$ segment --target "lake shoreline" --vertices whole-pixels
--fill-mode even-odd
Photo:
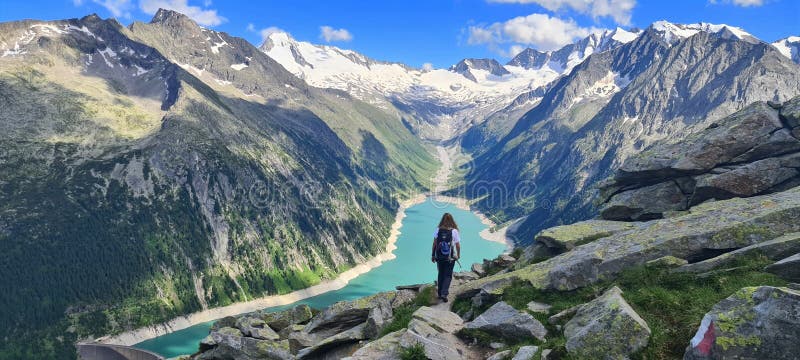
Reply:
[[[513,244],[505,235],[506,227],[496,231],[490,230],[497,225],[481,212],[471,209],[466,198],[454,197],[441,195],[439,189],[448,179],[452,170],[452,165],[447,152],[443,147],[437,147],[438,154],[443,165],[433,179],[433,191],[422,193],[400,202],[384,251],[362,263],[337,275],[336,278],[323,281],[316,285],[281,295],[270,295],[247,301],[203,310],[175,318],[166,322],[123,332],[119,334],[97,338],[95,341],[101,343],[131,346],[166,334],[225,317],[251,312],[271,307],[285,305],[345,287],[353,279],[379,266],[384,262],[395,258],[394,252],[397,248],[396,243],[401,233],[400,229],[408,208],[426,201],[451,204],[460,209],[473,212],[487,228],[480,232],[479,236],[485,240],[505,244],[507,253],[513,249]]]

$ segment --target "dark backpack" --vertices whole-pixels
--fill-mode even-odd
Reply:
[[[436,252],[435,252],[437,261],[447,261],[452,260],[453,244],[452,234],[452,230],[448,229],[439,229],[436,240]]]

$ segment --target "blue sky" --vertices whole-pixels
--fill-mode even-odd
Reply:
[[[727,24],[740,27],[761,39],[770,42],[791,35],[800,35],[800,1],[794,0],[499,0],[310,1],[162,0],[60,0],[38,1],[0,0],[0,21],[24,19],[64,19],[96,13],[103,17],[116,17],[125,25],[135,20],[148,22],[157,7],[167,7],[186,13],[204,26],[246,38],[254,44],[260,45],[263,33],[280,29],[288,32],[297,39],[317,43],[326,43],[358,51],[376,59],[403,62],[416,67],[430,62],[434,67],[446,67],[465,57],[493,57],[504,62],[517,50],[526,47],[553,49],[599,29],[645,27],[654,21],[665,20],[677,23],[709,22]]]

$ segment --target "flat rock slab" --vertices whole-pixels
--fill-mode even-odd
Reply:
[[[564,327],[564,334],[566,338],[566,350],[573,356],[577,358],[593,358],[601,354],[607,359],[622,359],[647,346],[651,332],[647,324],[630,306],[621,296],[622,292],[619,288],[615,286],[596,299],[580,307],[573,318]]]
[[[534,239],[546,245],[551,248],[556,248],[564,250],[571,250],[577,246],[582,245],[613,234],[622,231],[633,229],[635,225],[629,222],[602,220],[587,220],[568,225],[563,225],[550,228],[543,230],[536,235]]]
[[[676,272],[706,272],[720,267],[730,263],[741,257],[753,254],[759,254],[773,260],[779,260],[796,253],[800,253],[800,232],[786,234],[771,240],[744,247],[721,255],[716,257],[695,263],[685,265],[675,269]]]
[[[454,333],[460,330],[464,325],[463,319],[455,313],[445,310],[437,309],[425,306],[421,307],[412,314],[412,319],[417,319],[429,325],[438,331],[448,333]]]
[[[511,360],[533,360],[535,356],[539,351],[539,347],[535,346],[527,345],[529,346],[523,346],[519,348],[517,352]]]
[[[766,267],[765,270],[778,276],[788,281],[796,282],[800,282],[800,253],[794,255],[779,261]]]
[[[722,359],[797,359],[800,349],[800,292],[796,290],[766,286],[744,288],[717,304],[703,318],[699,328],[686,350],[684,359],[689,360]]]
[[[481,330],[492,335],[515,341],[522,341],[534,338],[544,341],[547,333],[546,328],[537,320],[529,314],[519,311],[502,301],[495,304],[478,317],[465,325],[465,329]]]

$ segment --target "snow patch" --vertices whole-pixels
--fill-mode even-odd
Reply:
[[[111,47],[107,47],[104,49],[97,52],[102,56],[102,57],[108,67],[113,68],[114,68],[114,64],[110,61],[109,62],[109,58],[113,59],[117,59],[117,53],[110,48]]]
[[[231,68],[235,70],[239,71],[243,69],[248,67],[249,66],[245,63],[242,63],[238,64],[234,64],[230,65]]]

